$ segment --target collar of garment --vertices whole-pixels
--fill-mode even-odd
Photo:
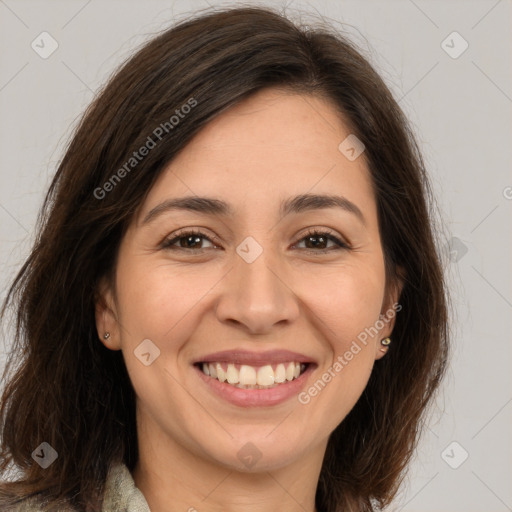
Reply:
[[[136,486],[132,476],[125,464],[121,463],[116,463],[111,468],[108,475],[105,487],[104,500],[102,512],[151,512],[148,504],[143,494]]]

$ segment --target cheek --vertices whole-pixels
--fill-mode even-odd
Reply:
[[[199,317],[206,303],[208,293],[219,280],[219,275],[198,266],[194,269],[182,267],[182,271],[175,265],[159,262],[148,264],[148,258],[141,257],[118,263],[117,287],[119,320],[122,327],[122,341],[124,358],[130,378],[137,395],[154,416],[158,418],[162,404],[167,403],[171,394],[174,407],[186,409],[190,397],[182,394],[180,383],[182,379],[178,358],[190,336],[198,326]],[[150,340],[159,351],[158,356],[150,365],[146,366],[135,356],[141,352],[138,348],[143,340]],[[148,351],[155,350],[151,344]]]
[[[355,266],[346,266],[322,276],[321,285],[317,286],[314,292],[309,294],[308,304],[324,326],[322,330],[336,353],[344,352],[359,335],[374,326],[380,315],[384,293],[384,272],[377,266],[365,267],[353,265]]]
[[[310,294],[309,307],[314,313],[315,320],[323,338],[326,358],[322,361],[315,377],[299,397],[299,401],[308,408],[311,415],[318,418],[319,427],[330,433],[344,419],[357,402],[367,385],[375,360],[375,341],[371,329],[379,319],[384,291],[384,282],[379,273],[373,273],[368,270],[361,272],[355,268],[350,269],[345,268],[343,272],[335,272],[325,280],[325,284],[314,295]]]
[[[330,420],[333,429],[345,416],[356,402],[366,386],[375,362],[376,323],[379,319],[384,293],[384,268],[380,269],[379,265],[361,267],[355,265],[344,267],[323,276],[323,286],[319,286],[314,294],[309,295],[309,307],[313,312],[324,342],[326,359],[321,362],[319,371],[313,388],[306,390],[311,399],[317,403],[313,406],[335,411]]]
[[[178,336],[200,305],[204,301],[209,290],[214,287],[218,277],[204,267],[193,270],[184,266],[182,271],[174,265],[159,263],[153,265],[143,264],[142,257],[139,264],[133,264],[129,268],[119,265],[118,282],[120,309],[120,319],[126,326],[131,338],[140,337],[163,341]]]

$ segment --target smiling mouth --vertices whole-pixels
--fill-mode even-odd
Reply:
[[[199,362],[195,364],[204,374],[211,378],[230,385],[237,388],[246,389],[269,389],[281,386],[296,379],[305,372],[310,363],[304,363],[291,361],[277,364],[270,364],[259,366],[222,362]]]

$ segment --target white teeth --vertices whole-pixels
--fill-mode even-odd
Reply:
[[[278,383],[283,383],[286,379],[286,372],[284,364],[281,363],[277,365],[275,373],[275,382]]]
[[[204,374],[217,379],[221,382],[226,382],[240,388],[270,388],[285,382],[294,380],[300,376],[301,370],[305,370],[305,365],[297,362],[281,363],[277,364],[274,371],[272,365],[267,365],[259,367],[255,367],[248,365],[240,365],[239,370],[234,363],[228,363],[225,371],[220,361],[213,363],[203,363],[201,367]]]
[[[271,365],[266,365],[258,369],[257,376],[257,384],[261,386],[269,386],[273,384],[275,379],[274,372]]]
[[[286,379],[289,381],[293,380],[295,371],[295,365],[292,363],[288,363],[286,367]]]
[[[239,383],[239,372],[234,365],[235,364],[228,364],[227,369],[226,375],[228,383],[233,384]]]
[[[241,385],[255,385],[257,380],[256,370],[252,366],[242,365],[239,372],[239,381]]]
[[[214,366],[217,375],[217,379],[221,382],[225,382],[227,378],[226,373],[223,369],[220,363],[216,363]],[[210,370],[212,366],[213,365],[210,365]]]

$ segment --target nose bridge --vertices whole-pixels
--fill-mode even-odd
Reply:
[[[227,276],[217,309],[218,320],[235,322],[243,325],[252,332],[267,332],[277,323],[285,321],[291,322],[298,317],[298,306],[294,294],[286,282],[284,266],[279,264],[279,258],[274,257],[274,253],[270,246],[270,241],[267,236],[265,248],[255,238],[247,237],[236,249],[234,266]]]

